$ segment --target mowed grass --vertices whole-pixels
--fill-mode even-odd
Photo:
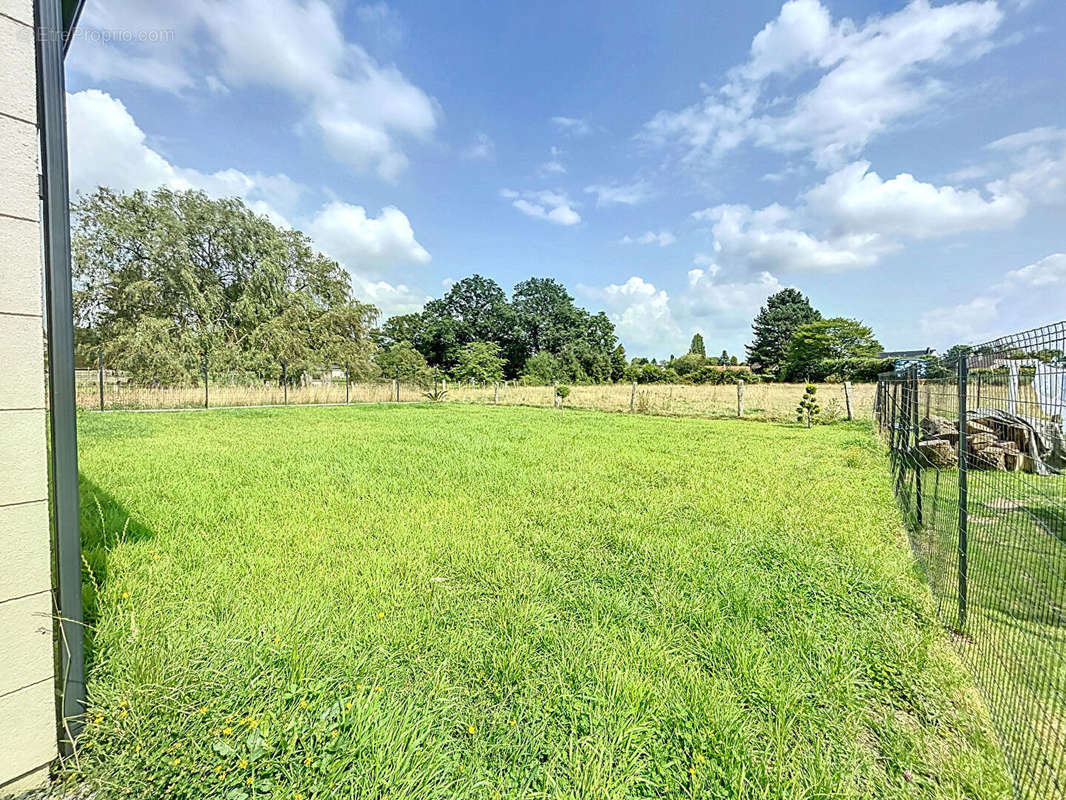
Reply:
[[[87,592],[95,612],[88,725],[70,775],[108,797],[434,798],[571,797],[840,798],[1006,798],[1011,790],[984,713],[932,612],[928,594],[910,559],[880,447],[866,425],[799,427],[542,409],[428,405],[84,415],[79,420],[86,557],[100,592]]]

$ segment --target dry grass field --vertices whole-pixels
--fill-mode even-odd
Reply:
[[[605,411],[628,412],[632,403],[635,412],[654,415],[720,418],[737,416],[737,387],[732,385],[638,385],[634,398],[631,384],[574,386],[566,402],[567,407]],[[277,385],[243,386],[209,385],[209,404],[213,407],[242,406],[366,403],[394,402],[396,398],[392,383],[352,383],[345,392],[344,382],[304,387],[290,387],[287,394]],[[154,388],[105,385],[104,408],[113,410],[136,409],[188,408],[204,406],[203,387]],[[511,383],[497,387],[448,384],[447,402],[545,407],[553,405],[553,388],[548,386],[517,386]],[[757,383],[744,386],[744,417],[768,421],[789,421],[795,418],[795,408],[804,391],[803,384]],[[819,384],[819,397],[824,421],[834,421],[846,417],[843,384]],[[851,387],[854,417],[865,420],[872,416],[875,384],[856,384]],[[99,390],[96,385],[84,384],[78,387],[78,407],[86,410],[99,408]],[[426,401],[422,388],[414,384],[400,383],[399,402]]]

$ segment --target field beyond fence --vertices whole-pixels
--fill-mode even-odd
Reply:
[[[877,396],[877,420],[891,450],[895,492],[910,528],[912,548],[930,584],[941,622],[952,631],[956,648],[974,676],[996,726],[1019,798],[1066,798],[1066,475],[1066,446],[1062,437],[1066,394],[1066,322],[988,343],[961,357],[946,377],[924,379],[917,368],[881,375]]]
[[[384,381],[346,383],[342,380],[318,381],[304,385],[283,387],[275,383],[251,385],[208,384],[206,394],[203,386],[167,387],[140,387],[127,384],[115,373],[106,372],[102,394],[96,372],[83,371],[77,389],[78,408],[85,410],[118,410],[257,406],[405,402],[427,402],[427,388],[415,383]],[[687,416],[717,418],[738,417],[738,386],[728,384],[716,385],[640,384],[620,383],[572,386],[564,407],[613,412],[630,412],[666,416]],[[448,383],[444,402],[552,407],[556,399],[553,386],[527,386],[512,381],[483,385]],[[776,383],[753,383],[742,386],[743,418],[779,422],[796,420],[796,406],[804,393],[804,384]],[[848,417],[844,384],[817,384],[822,421],[831,422]],[[869,419],[873,412],[875,384],[854,384],[850,387],[853,416],[860,419]]]

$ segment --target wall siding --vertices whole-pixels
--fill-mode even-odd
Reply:
[[[11,377],[12,391],[0,395],[0,796],[46,782],[49,764],[56,757],[56,734],[50,544],[48,502],[41,264],[41,236],[38,187],[38,139],[36,123],[35,61],[32,31],[33,7],[30,0],[0,0],[0,370]]]

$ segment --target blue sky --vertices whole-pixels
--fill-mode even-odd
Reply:
[[[826,314],[859,317],[892,349],[975,341],[1066,317],[1066,48],[1066,4],[1056,0],[976,0],[948,3],[857,0],[645,3],[621,2],[346,3],[341,0],[192,0],[179,4],[146,4],[136,0],[90,0],[67,62],[72,187],[150,188],[162,184],[242,197],[254,208],[303,231],[351,272],[356,293],[389,314],[415,310],[454,280],[476,272],[494,278],[507,290],[531,275],[557,277],[585,307],[609,312],[630,355],[664,356],[684,351],[693,332],[703,332],[709,351],[740,352],[759,304],[780,287],[797,286]]]

